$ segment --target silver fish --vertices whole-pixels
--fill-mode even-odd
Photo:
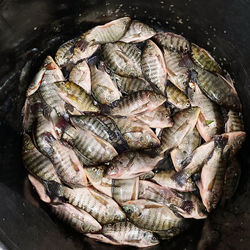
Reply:
[[[149,82],[153,84],[160,90],[163,95],[164,93],[167,74],[164,58],[161,51],[153,41],[149,40],[146,43],[146,45],[142,54],[142,63],[141,61],[142,66],[142,70],[145,77]]]

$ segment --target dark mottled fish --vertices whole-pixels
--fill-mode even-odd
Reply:
[[[244,125],[241,114],[237,112],[230,110],[227,115],[228,117],[227,121],[225,125],[225,132],[227,133],[237,131],[244,131]]]

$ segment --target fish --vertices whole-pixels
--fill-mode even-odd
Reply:
[[[184,231],[186,227],[186,225],[181,228],[179,227],[174,227],[168,230],[158,231],[156,231],[154,232],[159,239],[162,240],[170,240],[174,237],[178,235]]]
[[[170,153],[171,157],[174,167],[177,172],[181,170],[184,166],[183,167],[182,163],[186,158],[190,157],[193,152],[201,143],[201,137],[197,129],[194,126],[194,129],[189,132],[184,138],[179,146],[173,149]]]
[[[174,123],[173,122],[173,121],[170,117],[171,113],[170,109],[165,107],[166,106],[162,105],[158,107],[151,111],[145,112],[135,116],[137,119],[143,122],[152,128],[161,128],[172,127]]]
[[[118,204],[122,204],[127,201],[131,200],[135,200],[138,199],[139,183],[139,177],[134,177],[136,178],[126,179],[112,179],[112,197]]]
[[[197,83],[203,93],[214,102],[223,107],[234,110],[234,111],[238,111],[242,108],[241,107],[240,101],[236,91],[235,90],[225,79],[219,76],[209,72],[201,68],[196,66],[194,68],[198,75],[197,76]]]
[[[106,73],[104,69],[103,62],[101,62],[98,68],[94,65],[90,67],[91,75],[91,81],[92,93],[95,98],[99,103],[109,105],[113,102],[120,99],[121,95],[121,94],[117,87],[115,81],[114,83],[108,73]]]
[[[164,94],[167,75],[166,66],[164,60],[163,54],[159,48],[153,41],[149,40],[148,40],[143,51],[141,58],[141,63],[143,74],[144,75],[146,80],[154,85],[161,93],[162,94]]]
[[[223,155],[223,150],[227,142],[227,138],[222,136],[216,136],[214,140],[215,146],[213,151],[202,168],[200,181],[197,181],[197,185],[199,189],[202,201],[208,212],[215,208],[220,200],[223,190],[223,185],[226,169],[226,161]]]
[[[182,141],[185,136],[193,129],[196,124],[200,111],[201,110],[197,107],[193,107],[191,108],[182,110],[175,114],[173,118],[174,124],[172,127],[168,128],[164,128],[161,135],[161,144],[160,148],[157,149],[158,152],[164,152],[173,148],[177,147]]]
[[[111,117],[113,118],[113,119],[116,123],[123,137],[126,141],[130,149],[136,150],[137,149],[144,149],[156,147],[160,146],[160,141],[150,127],[141,121],[133,117],[125,118],[127,117],[119,118]]]
[[[91,95],[91,76],[89,67],[86,61],[82,61],[82,62],[77,63],[72,69],[69,75],[69,81],[72,82],[73,82],[85,90],[85,92],[89,95]]]
[[[94,233],[99,231],[103,228],[102,227],[92,216],[83,210],[78,209],[75,207],[71,205],[66,203],[61,203],[63,204],[50,205],[50,207],[52,211],[57,217],[65,222],[70,226],[77,231],[81,233]]]
[[[141,180],[145,180],[152,179],[154,177],[155,173],[152,171],[150,171],[144,174],[139,176],[140,181]]]
[[[97,51],[100,46],[99,44],[95,44],[84,42],[83,41],[82,38],[75,38],[73,39],[68,41],[62,44],[58,49],[55,56],[55,59],[57,63],[61,68],[70,64],[75,64],[84,59],[86,59],[90,57]],[[84,46],[83,47],[83,42],[84,44]]]
[[[58,176],[52,163],[48,158],[38,151],[33,143],[31,138],[28,134],[24,133],[23,137],[22,156],[23,162],[25,167],[29,172],[35,176],[38,176],[40,179],[48,181],[54,181],[60,183],[62,183],[61,182]]]
[[[82,209],[88,213],[97,220],[100,224],[106,224],[123,221],[126,219],[126,215],[114,200],[108,196],[97,191],[91,187],[87,187],[77,188],[72,189],[65,186],[61,186],[63,197],[72,205]]]
[[[92,97],[85,92],[81,87],[76,84],[72,82],[66,81],[60,81],[55,83],[58,93],[61,97],[63,99],[77,109],[78,111],[83,112],[98,112],[100,111],[99,107],[94,104]]]
[[[98,136],[95,135],[95,134],[88,130],[84,130],[70,126],[68,126],[65,130],[62,136],[62,139],[67,142],[75,149],[76,149],[84,156],[88,159],[94,164],[99,163],[111,161],[114,157],[118,155],[117,151],[114,148],[111,144],[102,139]]]
[[[106,194],[107,196],[112,197],[112,179],[104,177],[107,166],[101,165],[100,166],[96,166],[84,168],[88,179],[91,184],[94,188],[102,193]]]
[[[183,223],[183,219],[176,216],[167,206],[150,201],[139,199],[141,200],[136,200],[124,202],[122,207],[126,214],[130,222],[132,222],[134,225],[147,230],[154,231],[159,231],[168,230],[174,227],[181,227]]]
[[[227,115],[228,118],[225,124],[225,131],[226,133],[238,131],[244,131],[244,125],[241,114],[237,112],[235,112],[231,110],[230,109]]]
[[[128,77],[142,77],[141,64],[141,51],[135,45],[129,44],[122,42],[118,42],[114,43],[108,43],[104,45],[103,50],[103,57],[105,62],[110,69],[115,73],[121,76]]]
[[[56,81],[63,81],[64,79],[63,73],[62,72],[51,56],[47,56],[42,65],[40,69],[33,79],[27,90],[26,95],[26,97],[28,97],[32,95],[38,90],[42,83],[45,84],[50,84],[55,82]]]
[[[152,28],[145,24],[136,20],[133,20],[130,24],[129,28],[128,29],[124,35],[120,40],[120,41],[128,43],[138,43],[146,40],[149,39],[156,34],[156,33],[153,28]]]
[[[193,179],[189,178],[185,179],[185,183],[182,184],[184,185],[179,185],[179,184],[173,177],[175,176],[176,172],[173,170],[164,170],[155,174],[155,176],[151,179],[154,181],[158,184],[164,187],[170,188],[183,192],[191,192],[195,190],[195,183],[191,180]]]
[[[166,100],[166,98],[162,95],[156,93],[152,91],[144,90],[146,91],[141,91],[135,92],[127,96],[120,100],[117,106],[112,109],[111,108],[110,115],[113,116],[130,116],[139,114],[147,111],[151,111],[163,104]]]
[[[119,155],[115,158],[113,160],[110,164],[106,172],[105,176],[114,179],[128,179],[137,177],[150,171],[154,169],[158,162],[163,159],[164,155],[159,155],[152,157],[148,154],[140,152],[132,151],[128,151]]]
[[[181,66],[180,63],[182,60],[182,55],[176,52],[173,52],[167,49],[164,49],[164,54],[163,52],[166,68],[166,70],[168,74],[168,79],[178,88],[185,93],[187,85],[190,79],[188,67]]]
[[[115,42],[119,41],[124,35],[128,28],[131,22],[131,21],[130,17],[123,17],[107,23],[106,24],[97,26],[93,28],[87,32],[82,35],[82,37],[86,40],[84,41],[90,42],[94,44],[103,44]]]
[[[102,229],[101,234],[87,234],[86,236],[97,240],[106,243],[114,245],[125,245],[132,246],[140,248],[148,247],[156,245],[160,243],[158,239],[155,237],[153,233],[135,226],[135,225],[128,221],[124,222],[119,222],[114,224],[104,225]]]
[[[90,115],[75,116],[71,116],[71,121],[74,126],[78,126],[79,128],[89,130],[95,134],[111,144],[117,151],[121,151],[128,148],[127,144],[120,131],[112,118],[100,115],[95,115],[95,116],[88,114]]]
[[[142,90],[153,90],[151,86],[146,80],[142,78],[138,78],[134,77],[133,78],[129,77],[125,77],[117,75],[118,74],[113,74],[112,78],[113,78],[121,92],[128,95],[129,94]]]
[[[222,69],[211,55],[209,52],[204,49],[193,43],[191,45],[191,56],[195,64],[200,67],[213,73],[216,73],[220,74],[222,73]]]
[[[218,106],[218,105],[211,101],[207,96],[203,94],[198,85],[194,83],[193,83],[189,85],[193,87],[189,89],[189,98],[192,106],[198,106],[201,110],[196,126],[199,132],[203,139],[207,142],[211,140],[215,135],[220,134],[223,132],[223,120],[222,115]]]
[[[183,36],[170,32],[159,32],[154,36],[154,40],[161,46],[171,51],[178,52],[188,52],[190,49],[190,44]]]
[[[168,82],[165,89],[165,95],[167,98],[167,102],[168,102],[176,107],[180,109],[185,109],[190,107],[190,102],[187,96],[178,88],[175,85],[168,81]]]

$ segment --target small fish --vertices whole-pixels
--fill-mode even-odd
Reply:
[[[124,36],[120,39],[120,41],[128,43],[136,43],[144,41],[148,39],[149,39],[157,33],[152,29],[152,28],[145,24],[136,20],[133,20],[130,25]]]
[[[55,170],[53,165],[49,159],[38,151],[34,145],[29,135],[25,133],[23,136],[22,159],[23,158],[24,165],[27,170],[34,175],[39,177],[40,179],[48,181],[54,181],[60,183],[62,183],[61,182]]]
[[[186,52],[190,50],[190,45],[188,41],[182,36],[171,32],[160,32],[155,35],[154,38],[158,44],[167,49],[171,51],[178,52]]]
[[[132,223],[141,228],[152,231],[157,231],[168,230],[174,227],[181,227],[183,223],[183,219],[178,217],[166,206],[154,202],[141,199],[141,200],[128,201],[123,204],[123,209],[127,215],[127,216]]]
[[[74,66],[71,71],[69,75],[69,81],[72,82],[73,82],[83,88],[87,94],[91,95],[91,79],[90,70],[88,65],[86,61],[82,61]]]
[[[142,78],[138,78],[132,77],[134,78],[128,77],[123,77],[116,74],[113,74],[112,78],[114,79],[118,87],[122,93],[127,94],[131,94],[134,92],[136,92],[142,90],[152,90],[152,89],[151,85],[144,79]]]
[[[173,120],[170,117],[171,111],[170,113],[170,109],[167,108],[163,105],[160,106],[153,110],[148,112],[147,111],[141,114],[137,115],[136,114],[136,118],[148,125],[149,127],[154,128],[161,128],[172,127],[174,123],[173,124]]]
[[[153,41],[149,40],[146,43],[144,50],[142,54],[141,62],[142,68],[143,73],[146,79],[147,80],[158,88],[162,94],[164,94],[167,75],[167,73],[163,55],[161,51],[158,47]]]
[[[190,102],[186,95],[178,88],[173,84],[170,82],[168,82],[165,89],[165,94],[167,98],[167,102],[168,102],[178,108],[181,109],[189,108],[190,106]]]
[[[109,143],[97,136],[95,134],[88,130],[84,130],[70,126],[65,129],[65,130],[62,136],[62,139],[69,143],[72,146],[76,149],[84,156],[88,159],[94,164],[98,163],[107,162],[113,159],[118,154],[117,152],[110,143]]]
[[[109,105],[113,102],[120,99],[121,95],[115,83],[105,71],[103,65],[103,63],[100,63],[98,70],[95,65],[94,65],[90,67],[91,73],[91,81],[92,93],[95,98],[99,103]]]
[[[57,217],[65,222],[72,227],[72,228],[81,233],[94,233],[99,231],[103,228],[102,227],[92,216],[83,210],[78,209],[71,205],[66,203],[61,203],[63,204],[51,205],[50,206],[52,211]]]
[[[182,59],[182,55],[176,52],[173,52],[166,49],[164,49],[164,57],[166,68],[168,75],[168,79],[178,88],[182,91],[185,92],[190,77],[189,76],[188,68],[186,67],[180,66],[180,63]]]
[[[88,42],[92,42],[94,44],[103,44],[108,43],[115,42],[121,39],[127,30],[130,24],[131,20],[129,17],[123,17],[107,23],[103,25],[100,25],[95,27],[89,31],[83,34],[84,39]]]
[[[144,174],[139,176],[139,179],[142,180],[148,180],[153,178],[155,174],[153,171],[150,171]]]
[[[125,179],[134,178],[146,173],[154,169],[158,162],[163,159],[163,155],[152,157],[145,153],[133,151],[130,151],[123,153],[118,156],[114,158],[106,172],[106,177],[112,178],[115,179]]]
[[[125,118],[127,117],[121,118],[117,118],[113,117],[113,119],[116,123],[118,127],[121,132],[123,137],[126,141],[130,149],[136,150],[137,149],[144,149],[161,146],[160,145],[160,141],[150,127],[141,121],[133,117]]]
[[[86,236],[108,244],[117,245],[127,245],[136,247],[141,248],[153,246],[159,244],[159,240],[150,232],[146,230],[141,229],[137,227],[133,224],[128,221],[124,222],[120,222],[110,225],[104,225],[102,230],[101,233],[103,234],[87,234]]]
[[[139,179],[137,176],[136,178],[126,179],[113,179],[112,182],[112,198],[119,204],[121,204],[125,202],[130,200],[134,200],[138,199],[139,183]]]
[[[187,192],[194,191],[195,189],[195,185],[191,178],[186,179],[184,184],[181,187],[179,184],[173,177],[177,173],[173,170],[164,170],[155,174],[155,175],[153,178],[154,181],[160,185],[164,187],[170,188],[183,192]]]
[[[173,149],[170,153],[171,157],[174,167],[177,172],[181,170],[184,166],[183,167],[182,163],[186,158],[190,157],[193,152],[201,143],[201,138],[199,133],[197,129],[195,128],[189,132],[184,138],[179,146]]]
[[[130,116],[142,113],[147,111],[151,111],[153,110],[162,104],[166,101],[166,98],[163,96],[154,92],[145,90],[147,91],[141,91],[135,92],[128,96],[121,99],[117,106],[110,111],[110,115],[115,116]]]
[[[112,179],[104,177],[107,166],[104,166],[103,165],[99,166],[89,167],[85,169],[86,174],[89,181],[94,188],[102,193],[103,193],[109,196],[110,197],[112,197]]]
[[[199,132],[203,139],[207,142],[211,140],[214,136],[221,133],[223,129],[223,121],[221,113],[219,107],[207,97],[203,94],[198,85],[194,83],[190,83],[191,89],[189,89],[189,98],[192,106],[196,106],[200,108],[201,111],[196,125]]]
[[[134,45],[121,42],[116,42],[118,43],[108,43],[104,45],[103,50],[103,56],[106,64],[117,74],[121,76],[128,77],[140,77],[142,76],[141,65],[141,51]]]
[[[244,125],[241,114],[237,112],[230,110],[227,115],[228,117],[227,121],[225,125],[225,132],[227,133],[237,131],[244,131]]]
[[[69,188],[65,186],[62,186],[62,193],[64,198],[67,199],[69,203],[84,210],[96,219],[100,224],[106,224],[123,221],[126,219],[126,215],[124,213],[118,205],[113,199],[106,195],[101,193],[90,187],[77,188],[73,189]]]
[[[85,92],[81,87],[76,84],[72,82],[67,81],[61,82],[56,82],[55,84],[57,88],[58,94],[67,102],[76,108],[78,111],[83,112],[87,111],[90,112],[99,112],[99,107],[94,105],[94,103],[92,97]]]
[[[109,117],[107,117],[100,115],[85,115],[81,116],[71,116],[71,122],[75,125],[82,129],[90,130],[91,131],[98,136],[110,143],[116,150],[120,151],[127,148],[129,146],[127,146],[124,138],[123,138],[121,133],[114,121],[114,120]]]
[[[182,141],[185,136],[193,129],[197,121],[200,111],[199,107],[195,107],[187,109],[177,112],[173,118],[174,124],[172,127],[168,128],[164,128],[161,135],[161,145],[159,149],[158,148],[158,152],[164,152],[168,150],[178,146]]]
[[[215,140],[215,147],[213,151],[202,168],[201,175],[201,179],[197,183],[203,203],[207,210],[209,212],[216,207],[222,195],[223,189],[223,185],[226,169],[226,162],[223,156],[223,150],[227,142],[227,138],[220,136],[216,136],[214,142]]]
[[[210,54],[209,52],[193,43],[191,45],[191,55],[193,60],[196,64],[202,68],[211,72],[221,74],[222,72],[221,68],[215,60]]]

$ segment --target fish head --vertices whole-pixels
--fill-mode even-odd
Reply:
[[[142,242],[145,243],[147,244],[145,245],[154,245],[159,244],[159,240],[157,238],[153,233],[146,231],[145,231],[143,235]]]
[[[119,208],[120,209],[116,209],[114,212],[114,221],[118,222],[123,221],[126,219],[126,214]]]
[[[101,181],[104,176],[104,171],[105,173],[106,167],[104,166],[100,166],[96,167],[90,167],[86,168],[87,173],[88,177],[90,177],[92,180],[97,181]]]
[[[123,209],[127,215],[127,216],[131,218],[132,217],[139,217],[141,214],[140,210],[136,205],[129,203],[125,204],[124,203]]]

